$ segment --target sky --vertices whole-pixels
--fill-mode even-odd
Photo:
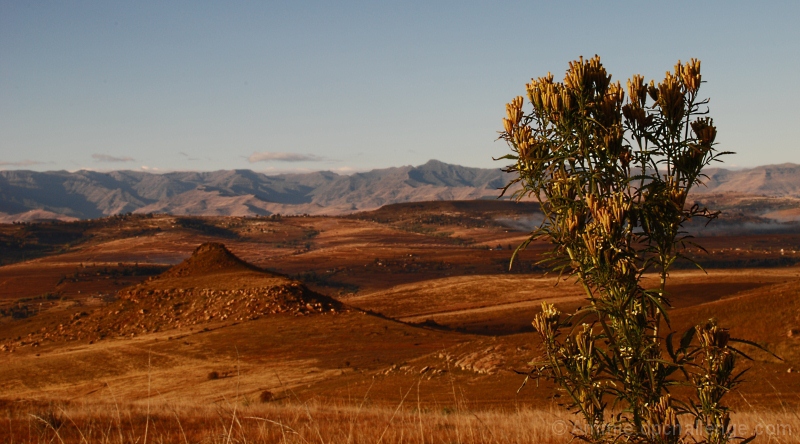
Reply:
[[[549,72],[561,79],[570,60],[599,54],[608,71],[621,83],[636,73],[658,80],[680,60],[702,60],[702,95],[710,98],[710,113],[718,127],[718,149],[737,152],[725,158],[724,167],[740,168],[800,161],[800,25],[800,1],[749,2],[739,1],[668,2],[612,1],[495,2],[443,1],[306,2],[241,1],[31,2],[0,0],[0,169],[59,170],[141,170],[150,171],[248,169],[269,173],[327,170],[342,173],[424,163],[430,159],[472,167],[493,168],[503,166],[492,159],[509,151],[504,142],[496,140],[507,101],[525,92],[524,84]]]

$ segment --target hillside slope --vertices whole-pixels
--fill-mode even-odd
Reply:
[[[708,177],[704,185],[697,190],[698,193],[739,193],[777,197],[791,197],[800,198],[800,165],[786,163],[778,165],[761,166],[750,169],[735,171],[727,170],[719,168],[709,169],[706,173]]]
[[[228,320],[241,322],[281,313],[300,316],[343,311],[343,305],[334,299],[311,291],[300,282],[282,275],[263,270],[244,261],[231,253],[223,244],[211,242],[200,245],[189,258],[156,277],[118,292],[118,300],[100,309],[73,317],[69,324],[59,325],[58,329],[44,334],[43,339],[84,339],[97,340],[107,337],[128,336]]]

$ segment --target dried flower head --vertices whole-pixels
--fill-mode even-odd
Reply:
[[[596,55],[588,60],[584,60],[582,56],[576,61],[570,62],[564,80],[564,85],[571,90],[575,91],[579,95],[584,97],[603,96],[608,88],[611,78],[601,63],[599,56]]]
[[[685,100],[680,79],[671,73],[667,72],[664,79],[658,86],[658,98],[656,101],[666,120],[673,129],[679,126],[685,114]]]
[[[561,312],[554,306],[543,301],[542,306],[542,312],[534,316],[534,320],[532,322],[534,329],[546,338],[552,338],[556,331],[560,322]]]
[[[696,94],[701,84],[700,61],[693,58],[683,66],[679,60],[675,67],[676,75],[680,77],[687,91],[692,94]]]
[[[628,94],[631,100],[631,105],[641,108],[645,106],[647,95],[647,87],[644,83],[644,76],[637,74],[627,81]]]
[[[708,348],[711,347],[722,348],[727,346],[730,336],[727,329],[722,328],[717,325],[716,320],[711,319],[704,325],[697,327],[698,337],[702,347]]]
[[[717,133],[716,128],[713,124],[713,119],[706,117],[695,120],[691,124],[692,129],[701,145],[705,147],[709,147],[714,143]]]

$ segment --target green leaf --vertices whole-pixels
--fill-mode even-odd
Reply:
[[[688,348],[692,341],[696,333],[696,327],[691,327],[684,333],[680,341],[680,350],[684,351]]]
[[[729,341],[731,342],[742,343],[750,345],[771,355],[781,361],[784,361],[784,359],[773,353],[764,347],[752,341],[747,340],[743,339],[734,338],[730,338]],[[738,352],[735,348],[734,350]]]
[[[749,443],[754,440],[757,436],[755,433],[752,436],[741,441],[739,444],[745,444]]]
[[[673,360],[673,361],[677,359],[676,354],[674,350],[673,339],[675,333],[674,331],[669,333],[665,339],[666,345],[666,346],[668,353]]]
[[[497,158],[491,158],[495,161],[506,159],[509,160],[518,160],[519,158],[520,157],[512,154],[506,154]]]

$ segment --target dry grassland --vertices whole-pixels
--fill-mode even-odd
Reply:
[[[509,244],[516,244],[525,233],[496,222],[501,213],[475,212],[448,203],[406,211],[400,207],[354,217],[206,218],[184,226],[169,216],[119,218],[39,229],[84,231],[80,242],[39,248],[39,258],[0,266],[0,443],[545,443],[569,443],[571,426],[552,386],[530,384],[517,395],[524,372],[540,349],[530,323],[545,299],[568,311],[584,303],[579,287],[536,272],[529,266],[545,246],[536,244],[520,258],[521,268],[508,272]],[[800,443],[800,267],[791,264],[800,248],[800,234],[704,238],[709,264],[784,264],[789,266],[674,271],[670,280],[673,326],[678,331],[713,316],[735,336],[753,340],[784,357],[783,361],[756,352],[744,385],[728,397],[737,411],[733,424],[742,437],[758,431],[760,443]],[[344,310],[292,310],[246,317],[240,311],[254,306],[252,301],[230,302],[226,290],[295,284],[344,303]],[[170,281],[153,277],[190,256],[197,246],[208,241],[222,242],[243,261],[280,273],[282,277],[254,276],[255,271],[173,276]],[[19,235],[26,227],[1,226],[0,235]],[[183,312],[179,326],[167,315],[172,309]],[[128,303],[123,296],[138,284],[140,291]],[[71,339],[75,332],[98,334]],[[259,298],[277,294],[264,289]],[[192,294],[211,302],[199,304]]]
[[[84,404],[52,402],[48,404],[11,406],[0,424],[6,442],[52,443],[59,442],[124,444],[153,443],[290,443],[416,444],[437,443],[491,444],[534,443],[548,444],[569,442],[582,425],[570,423],[573,418],[554,406],[548,409],[523,408],[498,410],[473,410],[463,405],[431,407],[416,404],[413,384],[396,406],[373,405],[366,399],[334,404],[315,402],[280,401],[262,404],[247,398],[233,399],[214,405],[169,404],[157,401],[150,405]],[[780,444],[800,442],[800,419],[796,412],[780,411],[741,412],[733,416],[731,423],[738,435],[745,437],[757,434],[759,442]],[[689,424],[684,424],[685,432],[700,439],[700,434]]]

